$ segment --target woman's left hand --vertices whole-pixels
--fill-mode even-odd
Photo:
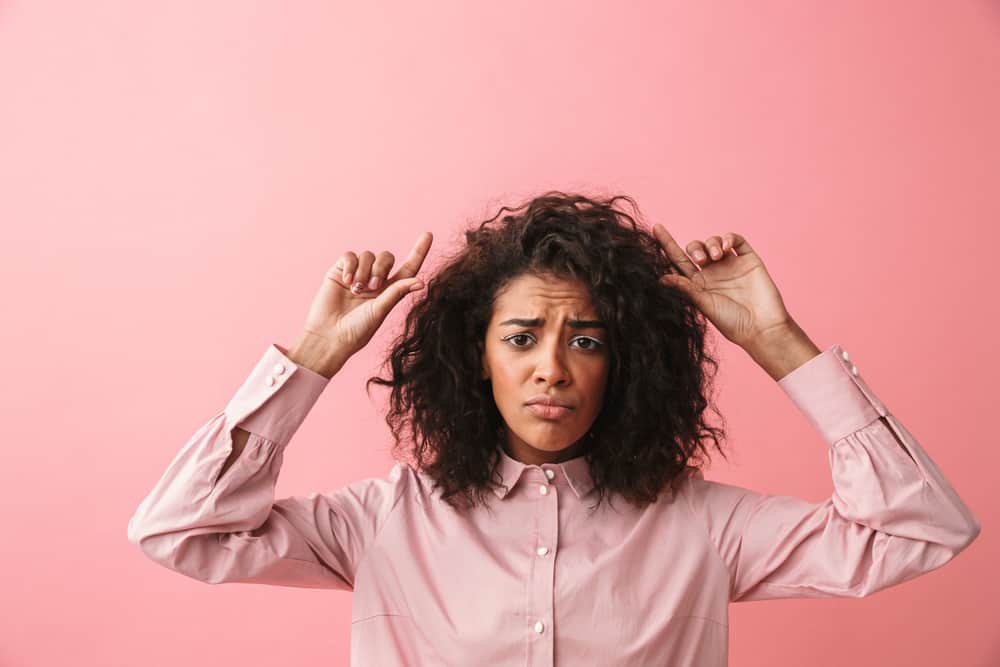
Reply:
[[[653,234],[665,249],[668,257],[684,275],[668,274],[662,275],[659,282],[676,286],[689,295],[699,309],[728,340],[746,349],[760,341],[763,336],[782,332],[795,326],[786,309],[779,292],[761,260],[744,237],[734,233],[708,237],[705,241],[691,241],[686,247],[693,260],[682,250],[662,225],[654,224]]]

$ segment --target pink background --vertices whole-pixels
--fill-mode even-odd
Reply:
[[[154,565],[126,540],[127,519],[185,441],[230,399],[270,342],[290,345],[327,267],[346,250],[388,250],[403,258],[422,229],[436,233],[428,268],[458,241],[463,225],[550,187],[633,195],[650,224],[662,221],[681,244],[734,230],[746,236],[764,259],[791,312],[821,348],[840,342],[883,401],[920,440],[985,526],[979,540],[943,569],[869,598],[745,603],[731,606],[731,665],[998,665],[997,506],[997,226],[1000,204],[1000,10],[997,2],[574,2],[434,3],[118,2],[5,2],[0,9],[0,202],[4,361],[0,597],[0,665],[346,665],[350,638],[349,593],[200,583]],[[747,354],[715,335],[722,361],[719,404],[730,426],[732,464],[718,458],[708,478],[819,501],[833,492],[823,441]],[[278,495],[333,488],[388,471],[390,434],[382,419],[385,393],[366,398],[363,386],[407,301],[371,344],[337,375],[287,450]],[[780,422],[783,438],[767,437]]]

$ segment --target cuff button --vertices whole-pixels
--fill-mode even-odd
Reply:
[[[270,376],[270,375],[266,377],[265,382],[268,386],[272,386],[276,383],[274,377]]]

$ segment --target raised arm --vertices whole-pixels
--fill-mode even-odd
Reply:
[[[422,233],[407,260],[393,276],[387,276],[394,260],[390,253],[345,253],[334,267],[328,270],[314,299],[302,333],[290,350],[272,344],[227,406],[196,430],[128,521],[128,538],[153,560],[169,568],[208,583],[251,582],[303,587],[353,588],[354,572],[366,549],[404,492],[409,476],[407,466],[396,465],[386,478],[366,479],[329,493],[274,499],[274,491],[285,448],[331,378],[350,356],[366,344],[391,310],[408,293],[423,286],[415,276],[430,245],[431,235]]]
[[[689,489],[689,501],[706,526],[730,573],[732,602],[782,598],[863,597],[939,568],[965,549],[980,533],[980,523],[914,436],[893,416],[865,382],[844,349],[835,344],[782,378],[778,384],[826,441],[834,489],[830,498],[817,503],[790,496],[763,494],[736,486],[697,479]]]

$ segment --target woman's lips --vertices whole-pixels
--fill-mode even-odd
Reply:
[[[528,410],[537,417],[544,419],[559,419],[567,415],[571,412],[572,408],[550,405],[539,403],[536,403],[527,405]]]

